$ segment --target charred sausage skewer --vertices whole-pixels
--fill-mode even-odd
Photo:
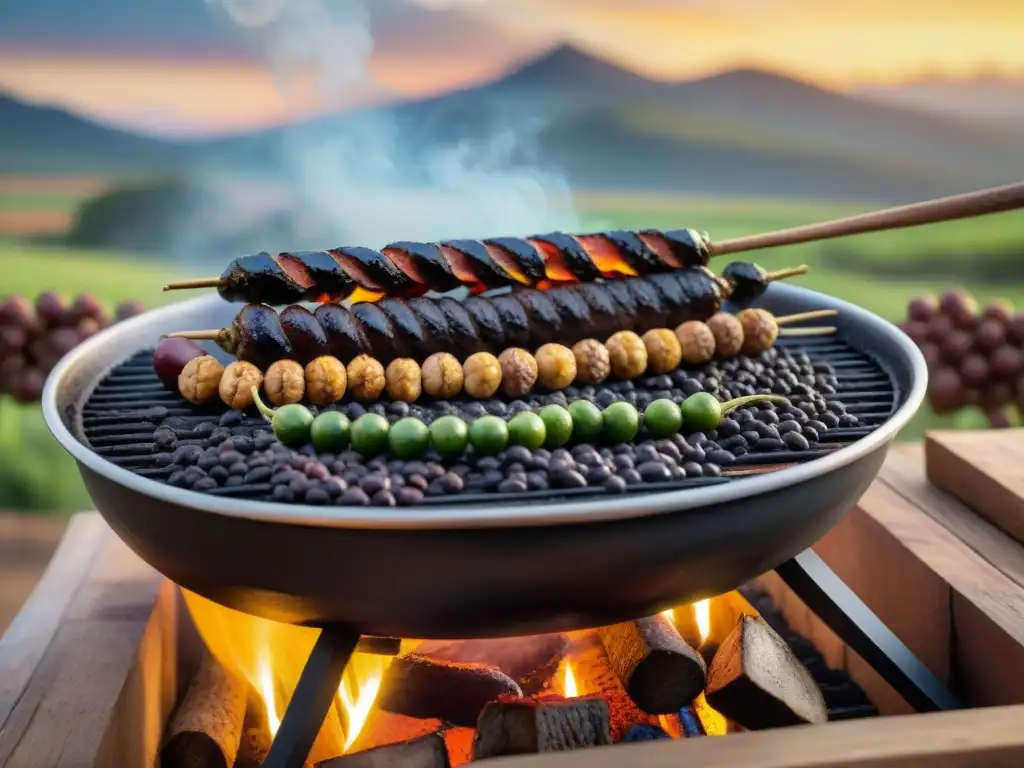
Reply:
[[[600,283],[579,283],[545,290],[526,289],[499,296],[472,296],[461,302],[450,298],[384,299],[345,306],[327,302],[312,312],[297,304],[276,312],[267,305],[249,304],[242,308],[229,328],[179,332],[171,336],[214,341],[227,352],[263,368],[279,359],[293,359],[303,364],[326,353],[346,362],[365,353],[385,364],[395,359],[408,357],[421,360],[440,351],[464,356],[477,352],[497,353],[509,347],[536,348],[548,343],[572,344],[592,336],[605,337],[626,328],[642,333],[653,328],[674,327],[689,320],[706,320],[719,311],[725,298],[744,305],[759,297],[780,274],[790,275],[805,272],[806,267],[771,274],[758,269],[736,269],[736,279],[717,277],[705,268],[689,268],[661,274]]]

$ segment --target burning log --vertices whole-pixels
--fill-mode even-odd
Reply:
[[[703,690],[706,677],[706,666],[700,655],[684,641],[670,620],[661,614],[651,617],[600,628],[598,632],[612,666],[632,699],[645,712],[656,714],[673,714],[691,703]]]
[[[238,754],[250,687],[244,680],[225,669],[212,655],[206,654],[182,702],[178,708],[167,732],[169,736],[160,754],[162,768],[232,768]]]
[[[570,657],[581,695],[599,695],[607,701],[610,709],[611,729],[613,742],[620,742],[632,726],[639,724],[658,725],[658,718],[640,710],[627,693],[611,665],[597,632],[589,630],[574,636]]]
[[[374,705],[351,748],[352,751],[362,751],[381,746],[418,739],[428,735],[441,732],[445,726],[438,718],[422,719],[388,712]]]
[[[254,690],[250,689],[248,700],[248,706],[244,720],[242,733],[238,752],[234,764],[234,768],[260,768],[269,751],[272,741],[266,710],[263,700]]]
[[[499,670],[485,665],[434,661],[418,654],[395,657],[384,678],[377,701],[379,707],[390,712],[420,718],[438,718],[457,726],[472,726],[486,705],[502,696],[520,698],[524,693],[512,678]]]
[[[521,688],[524,695],[529,696],[541,691],[555,674],[569,646],[569,638],[563,634],[547,634],[531,637],[444,641],[425,641],[416,646],[415,653],[434,660],[448,662],[492,665],[512,678]]]
[[[705,696],[709,705],[733,722],[749,730],[755,730],[802,724],[827,722],[827,708],[822,693],[808,671],[798,660],[784,640],[761,618],[743,615],[734,629],[721,645],[709,669]]]
[[[317,763],[315,768],[450,768],[447,751],[444,740],[439,734],[434,733],[411,740],[373,748],[359,752],[355,752]]]
[[[495,702],[487,705],[478,721],[473,747],[473,760],[509,755],[555,752],[611,744],[610,715],[608,703],[602,698],[590,697],[567,700],[556,697],[544,697],[540,699]]]

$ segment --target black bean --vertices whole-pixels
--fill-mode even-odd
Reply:
[[[753,446],[755,450],[762,452],[767,452],[785,449],[785,444],[781,439],[766,437],[757,441]]]
[[[703,473],[702,465],[695,462],[686,462],[679,468],[682,472],[682,477],[701,477]]]
[[[569,471],[574,471],[577,462],[570,458],[557,457],[559,458],[553,458],[549,463],[549,470],[551,474],[558,474]]]
[[[309,478],[324,481],[330,478],[331,474],[327,467],[318,462],[308,462],[303,469],[305,475]]]
[[[687,377],[680,386],[683,392],[686,396],[689,396],[705,390],[699,381]]]
[[[721,449],[707,453],[706,460],[722,466],[727,466],[731,465],[735,462],[735,458],[734,454],[726,450],[722,450]],[[691,474],[689,470],[687,474]]]
[[[782,440],[789,449],[796,451],[801,451],[809,449],[808,439],[798,432],[788,432],[782,436]]]
[[[766,424],[775,424],[779,422],[778,414],[773,410],[760,410],[757,415],[758,420]]]
[[[510,479],[512,478],[501,481],[496,490],[500,493],[519,493],[526,492],[528,488],[527,483],[518,479]]]
[[[562,488],[579,488],[586,487],[587,481],[585,477],[579,472],[572,469],[565,470],[551,473],[551,482],[554,486]]]
[[[302,497],[310,486],[309,480],[305,477],[300,475],[295,475],[292,479],[289,485],[292,492],[298,497]]]
[[[855,427],[859,425],[859,419],[851,414],[845,413],[839,417],[839,426],[844,427]]]
[[[682,457],[681,451],[677,445],[670,440],[660,440],[655,443],[655,447],[660,454],[668,456],[678,462]]]
[[[196,464],[203,455],[202,449],[197,445],[185,445],[176,449],[173,454],[173,463],[184,466]]]
[[[706,452],[703,446],[699,445],[691,446],[691,450],[689,453],[683,452],[684,457],[702,464],[706,457]]]
[[[424,498],[423,490],[416,488],[407,486],[402,488],[397,492],[396,497],[397,504],[401,506],[413,506],[422,502]]]
[[[291,489],[285,485],[279,485],[274,487],[271,495],[272,501],[288,503],[294,500],[295,496]]]
[[[221,415],[219,419],[219,426],[224,427],[229,427],[241,424],[244,420],[244,414],[240,411],[230,410]]]
[[[359,486],[371,497],[381,490],[390,490],[390,476],[375,472],[365,475],[359,482]]]
[[[731,418],[726,417],[720,421],[717,429],[719,437],[730,437],[739,434],[741,430],[737,421]]]
[[[529,449],[523,446],[516,445],[509,448],[505,453],[504,465],[508,467],[512,464],[518,463],[525,466],[530,463],[533,457]]]
[[[820,438],[819,432],[813,428],[807,426],[803,426],[801,431],[804,437],[810,442],[818,442]]]
[[[370,499],[363,489],[356,487],[350,487],[345,490],[337,502],[339,505],[348,506],[366,506],[370,504]]]
[[[779,439],[780,435],[778,429],[772,424],[759,423],[757,427],[757,432],[761,438],[766,438]]]
[[[540,490],[547,490],[549,486],[548,477],[545,472],[531,472],[527,474],[527,486],[529,490],[539,491]]]
[[[445,493],[452,494],[461,492],[464,488],[464,481],[462,477],[454,473],[450,472],[438,478],[438,483]]]
[[[649,461],[641,464],[636,468],[642,480],[646,482],[665,482],[672,479],[671,472],[665,464],[655,461]]]
[[[216,482],[222,484],[226,482],[230,474],[227,468],[220,465],[211,468],[208,472],[208,476]],[[290,474],[285,482],[290,482]]]
[[[788,419],[781,422],[777,425],[777,430],[780,435],[783,435],[789,432],[801,432],[801,425],[794,420]]]
[[[722,477],[722,470],[719,465],[712,463],[707,463],[702,466],[703,476],[706,477]]]
[[[372,496],[370,501],[373,506],[389,507],[393,507],[397,505],[397,501],[394,495],[388,490],[380,490]]]
[[[246,475],[249,470],[248,465],[243,461],[232,463],[227,467],[229,474],[242,476]]]
[[[249,455],[253,453],[255,449],[254,440],[250,437],[246,435],[240,435],[232,438],[235,450],[244,455]]]
[[[624,493],[627,488],[627,481],[622,477],[613,475],[606,480],[603,486],[607,492],[615,494]]]
[[[826,412],[819,414],[818,420],[826,426],[826,428],[834,428],[839,426],[840,420],[836,415],[830,412]]]
[[[261,431],[256,433],[253,439],[255,450],[265,450],[271,447],[276,441],[276,439],[272,433],[268,431]]]
[[[159,453],[154,458],[154,462],[157,467],[166,467],[175,463],[174,456],[172,453]]]
[[[640,445],[637,447],[634,455],[636,464],[641,464],[647,462],[657,461],[659,457],[659,454],[656,448],[652,444],[646,443]]]
[[[321,486],[331,498],[336,498],[342,494],[347,488],[347,484],[341,479],[332,477],[326,481]]]
[[[483,482],[485,487],[492,490],[498,486],[505,478],[504,474],[500,470],[490,469],[483,473]]]
[[[309,488],[304,495],[304,503],[312,505],[326,505],[330,501],[328,493],[322,488],[314,486]]]
[[[207,473],[196,466],[189,466],[184,471],[184,482],[187,487],[192,487],[197,481],[206,477]]]
[[[239,487],[244,485],[244,478],[240,475],[230,475],[223,485],[226,487]]]
[[[197,463],[197,466],[202,469],[207,471],[220,464],[218,455],[204,454]]]
[[[245,457],[239,452],[232,450],[227,450],[220,453],[220,463],[225,466],[229,467],[233,464],[240,462],[245,463]]]
[[[612,475],[611,470],[603,464],[587,467],[586,477],[588,485],[596,486],[604,483],[606,479]]]
[[[633,485],[642,482],[642,478],[636,469],[624,469],[617,472],[617,475],[623,479],[628,485]]]
[[[177,446],[178,442],[177,434],[171,429],[167,427],[158,427],[153,434],[153,441],[156,447],[168,451],[174,450]]]

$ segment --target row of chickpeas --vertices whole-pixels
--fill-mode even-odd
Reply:
[[[526,396],[537,384],[550,392],[563,389],[574,383],[599,384],[611,376],[621,380],[634,379],[646,373],[661,374],[675,370],[680,364],[701,365],[714,359],[759,354],[772,346],[779,335],[775,317],[761,309],[747,309],[735,316],[721,311],[706,322],[688,321],[673,329],[651,329],[641,336],[631,331],[617,331],[605,343],[587,338],[570,347],[553,343],[543,345],[533,354],[522,348],[508,348],[496,357],[488,352],[475,352],[462,363],[447,351],[430,355],[421,365],[411,358],[394,359],[386,367],[369,355],[359,355],[346,366],[332,356],[319,356],[304,367],[294,360],[277,360],[264,373],[251,363],[236,360],[224,368],[213,356],[200,355],[187,362],[178,377],[178,392],[189,401],[199,405],[219,397],[229,408],[241,410],[253,404],[252,389],[262,387],[270,404],[277,406],[298,402],[305,396],[313,405],[326,405],[339,401],[347,393],[360,402],[373,402],[386,392],[391,401],[415,402],[424,393],[433,398],[450,399],[463,392],[476,399],[490,398],[499,391],[511,398]]]

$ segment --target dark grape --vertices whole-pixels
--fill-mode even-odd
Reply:
[[[33,308],[23,296],[12,295],[0,300],[0,325],[10,325],[28,327],[34,324]]]
[[[71,305],[70,313],[74,321],[78,321],[83,319],[90,318],[99,322],[104,322],[106,318],[104,309],[97,299],[88,294],[80,294]]]
[[[928,323],[921,321],[912,321],[904,324],[900,327],[903,331],[914,343],[919,345],[927,341],[929,337],[929,332],[930,328]]]
[[[967,356],[973,350],[973,341],[970,334],[965,331],[959,330],[954,330],[949,334],[941,345],[941,350],[942,358],[947,362],[953,365],[957,364]]]
[[[141,314],[146,311],[144,306],[141,302],[135,301],[125,301],[118,305],[115,311],[115,317],[117,322],[122,321]]]
[[[936,297],[932,295],[925,295],[911,299],[908,305],[908,318],[913,321],[917,321],[926,322],[932,319],[938,312],[938,301]]]
[[[982,318],[994,320],[1004,326],[1009,324],[1014,314],[1014,307],[1010,301],[1003,299],[999,299],[985,306],[982,311]]]
[[[1009,384],[1002,382],[991,382],[980,390],[979,404],[986,409],[998,408],[1006,405],[1012,402],[1014,397],[1013,391]]]
[[[941,364],[941,355],[939,345],[929,342],[920,345],[920,350],[928,366],[929,370],[933,370]]]
[[[976,301],[968,293],[961,291],[950,291],[943,294],[940,300],[940,308],[944,316],[949,317],[955,327],[969,330],[973,328],[976,322],[976,317],[978,309]]]
[[[990,365],[993,375],[1000,378],[1012,380],[1024,372],[1024,351],[1012,346],[1004,345],[994,351],[990,358]]]
[[[942,344],[946,338],[954,329],[953,323],[951,319],[945,315],[938,315],[929,323],[928,340]]]
[[[48,291],[39,295],[36,301],[35,307],[37,318],[46,328],[55,328],[66,324],[70,319],[68,310],[60,296],[54,292]]]
[[[963,404],[961,380],[955,369],[946,367],[936,371],[929,381],[928,395],[933,409],[938,413],[945,413],[955,410]]]
[[[998,321],[993,319],[986,319],[980,323],[975,333],[975,342],[980,349],[987,351],[992,351],[1001,345],[1005,339],[1006,334],[1004,325]]]
[[[1016,344],[1024,344],[1024,312],[1019,312],[1011,318],[1007,328],[1008,338]]]
[[[990,369],[989,365],[985,357],[977,353],[973,353],[964,358],[960,367],[960,371],[964,384],[970,387],[979,387],[983,385],[989,377]]]

